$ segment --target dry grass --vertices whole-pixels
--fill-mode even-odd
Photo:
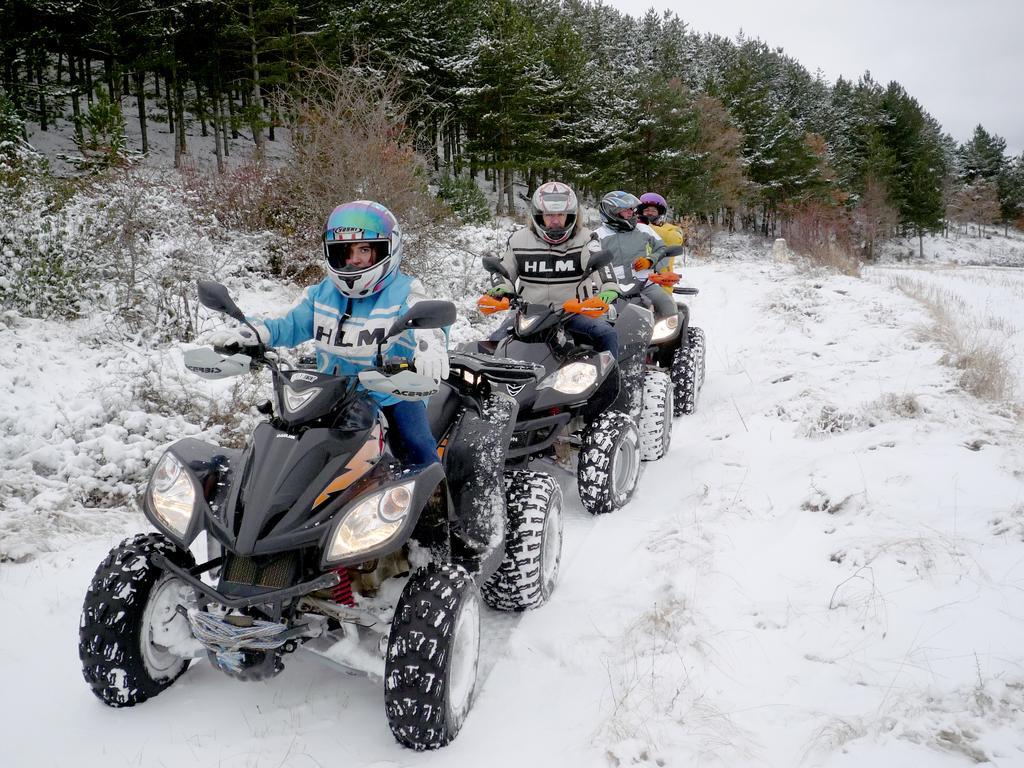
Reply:
[[[1016,382],[1009,358],[1010,353],[1007,345],[983,333],[984,321],[981,327],[967,320],[969,308],[966,302],[953,292],[932,286],[905,276],[897,276],[891,280],[897,288],[926,306],[934,321],[932,326],[922,331],[923,337],[940,345],[947,352],[940,361],[959,371],[958,383],[963,389],[980,398],[1001,402],[1012,399],[1015,393]],[[989,322],[988,327],[1002,324]]]

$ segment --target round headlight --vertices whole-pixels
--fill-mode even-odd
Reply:
[[[679,326],[679,319],[678,315],[672,315],[658,321],[655,325],[652,334],[652,342],[658,342],[666,340],[673,337],[677,333]]]

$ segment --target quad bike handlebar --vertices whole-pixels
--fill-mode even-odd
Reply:
[[[608,311],[609,305],[598,297],[594,296],[584,300],[576,298],[566,300],[560,308],[551,306],[555,313],[562,312],[569,314],[576,314],[589,317],[598,317]],[[477,301],[477,305],[482,314],[489,315],[515,308],[525,308],[527,304],[518,293],[510,293],[497,297],[485,293]]]

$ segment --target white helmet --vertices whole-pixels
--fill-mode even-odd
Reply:
[[[543,184],[536,189],[531,199],[531,224],[536,234],[547,242],[553,244],[559,244],[569,239],[575,229],[578,212],[578,202],[574,191],[564,183],[554,181]],[[543,214],[566,214],[565,224],[560,227],[551,227],[544,225]]]
[[[389,277],[397,272],[402,259],[402,242],[401,231],[396,218],[388,209],[376,202],[360,200],[336,207],[326,221],[323,234],[324,252],[327,271],[337,289],[344,295],[351,298],[360,298],[372,295],[380,291],[390,282]],[[358,242],[371,243],[375,252],[373,263],[367,267],[357,268],[348,265],[351,246]]]

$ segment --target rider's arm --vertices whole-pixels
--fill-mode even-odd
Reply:
[[[511,244],[511,236],[510,236],[505,248],[502,258],[502,264],[512,278],[511,281],[498,274],[491,274],[492,287],[502,286],[506,288],[511,292],[515,291],[515,283],[518,278],[518,271],[515,256]]]
[[[267,319],[262,321],[270,334],[269,346],[294,347],[313,338],[314,292],[317,286],[310,286],[296,304],[284,317]]]
[[[407,349],[415,351],[419,340],[427,339],[429,344],[435,342],[443,348],[447,348],[447,328],[443,329],[417,329],[404,332],[394,340],[396,344]],[[419,278],[414,278],[411,283],[409,293],[398,315],[404,314],[411,307],[418,302],[431,299]]]
[[[596,293],[612,290],[622,294],[623,290],[618,283],[612,264],[599,269],[596,273],[596,279],[594,282],[600,283]],[[601,240],[595,232],[591,240],[584,248],[581,254],[581,266],[585,270],[589,264],[589,261],[591,257],[601,252]]]
[[[649,245],[649,256],[656,265],[660,259],[665,256],[666,250],[666,246],[663,240],[655,234],[652,233]],[[659,269],[664,265],[664,261],[662,264],[658,265]]]

